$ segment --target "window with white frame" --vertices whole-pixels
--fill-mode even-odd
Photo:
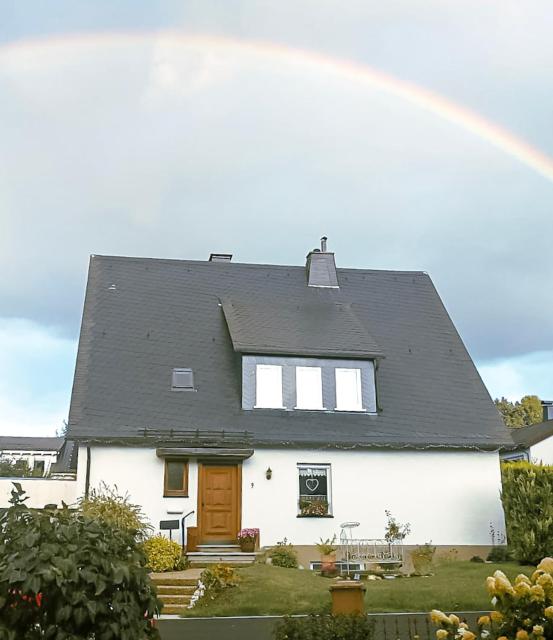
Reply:
[[[258,364],[256,367],[256,402],[255,406],[258,408],[283,408],[282,379],[282,366],[276,365]]]
[[[357,368],[336,368],[335,372],[336,388],[336,409],[342,411],[363,411],[361,376],[361,370]]]
[[[319,410],[323,409],[322,376],[320,367],[306,366],[298,366],[296,369],[296,408],[306,410]]]
[[[298,464],[299,497],[298,506],[298,515],[313,517],[323,517],[332,514],[331,503],[331,490],[330,465],[326,464],[322,465]]]

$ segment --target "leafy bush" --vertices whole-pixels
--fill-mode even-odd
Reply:
[[[91,518],[133,533],[139,539],[145,538],[152,528],[144,515],[140,506],[131,503],[128,494],[124,496],[119,495],[116,485],[113,489],[103,482],[99,489],[92,489],[88,498],[81,498],[80,506],[84,514]]]
[[[161,607],[145,566],[145,557],[130,532],[109,526],[88,517],[81,512],[65,508],[58,510],[31,510],[24,505],[26,498],[20,484],[14,483],[10,507],[0,518],[0,639],[5,640],[34,640],[40,638],[82,640],[141,640],[160,637],[150,621]]]
[[[417,545],[410,553],[414,568],[416,573],[420,575],[426,575],[430,572],[433,563],[433,559],[436,549],[437,548],[429,542],[422,545]]]
[[[505,514],[509,546],[512,556],[521,563],[535,564],[543,557],[551,552],[551,540],[553,540],[553,467],[531,464],[526,462],[502,463],[502,500]]]
[[[494,609],[489,615],[481,616],[478,621],[478,631],[474,634],[454,613],[448,616],[437,610],[432,611],[431,620],[440,627],[436,633],[437,640],[476,640],[477,636],[491,640],[495,640],[500,638],[522,640],[541,640],[553,638],[553,558],[544,558],[530,577],[520,573],[512,584],[501,570],[487,578],[486,584]]]
[[[205,591],[213,596],[226,588],[237,586],[238,580],[235,569],[228,565],[221,563],[209,568],[204,569],[200,576],[200,582],[203,584]]]
[[[277,543],[277,546],[272,548],[269,553],[273,565],[275,566],[287,568],[298,568],[297,554],[292,544],[287,542],[286,537],[284,540]]]
[[[374,623],[365,616],[351,616],[341,615],[337,616],[327,615],[311,615],[306,618],[292,618],[286,617],[280,625],[275,629],[275,640],[371,640],[374,636]]]
[[[470,562],[477,563],[483,563],[485,562],[483,558],[477,555],[470,557]]]
[[[162,535],[158,535],[147,539],[141,544],[146,555],[148,568],[154,572],[161,572],[185,569],[186,559],[183,559],[181,546],[177,542],[173,541]]]
[[[0,459],[0,477],[42,477],[42,471],[33,471],[26,460],[21,459],[13,461],[8,459]]]
[[[398,522],[389,510],[385,510],[387,521],[384,538],[389,544],[402,542],[407,537],[411,531],[411,527],[410,523],[402,524]]]
[[[489,552],[486,559],[491,562],[498,563],[507,562],[513,559],[509,550],[506,546],[494,546]]]

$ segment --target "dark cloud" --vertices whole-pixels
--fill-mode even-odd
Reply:
[[[482,359],[548,349],[553,340],[552,299],[544,294],[553,274],[548,252],[552,228],[553,185],[523,165],[465,131],[390,96],[301,62],[293,65],[274,58],[203,47],[172,47],[158,37],[131,44],[108,41],[0,54],[0,272],[0,316],[19,317],[62,328],[67,336],[77,335],[89,253],[97,253],[205,259],[212,250],[232,250],[237,260],[299,264],[322,232],[328,234],[340,266],[429,270],[472,353]]]

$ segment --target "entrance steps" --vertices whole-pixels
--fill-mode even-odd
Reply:
[[[231,564],[235,566],[246,566],[254,562],[256,557],[255,551],[250,553],[241,551],[239,545],[198,545],[196,552],[188,552],[187,556],[191,563],[191,567],[203,567],[219,563]]]
[[[149,575],[156,586],[158,597],[163,602],[162,614],[177,615],[184,613],[186,611],[192,596],[197,587],[200,571],[191,569],[180,572],[154,573]]]

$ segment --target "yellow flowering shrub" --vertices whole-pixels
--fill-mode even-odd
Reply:
[[[147,539],[141,544],[147,557],[147,565],[150,570],[154,572],[163,572],[183,568],[182,548],[177,542],[170,540],[161,534]]]
[[[543,558],[531,577],[520,574],[511,582],[504,573],[498,570],[486,580],[486,587],[495,610],[477,620],[478,629],[474,632],[469,630],[467,625],[459,620],[454,614],[448,615],[438,610],[433,610],[430,615],[432,622],[439,627],[436,633],[437,640],[474,640],[478,637],[487,640],[553,640],[553,558]]]

